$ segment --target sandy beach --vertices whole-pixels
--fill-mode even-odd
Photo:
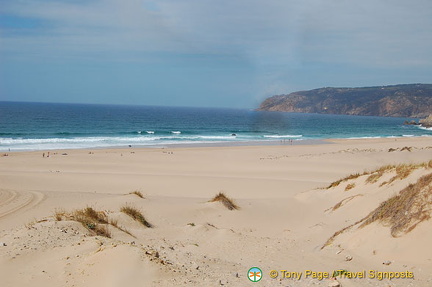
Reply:
[[[313,286],[363,286],[432,286],[432,223],[429,219],[431,204],[419,210],[404,211],[406,216],[419,212],[403,226],[396,228],[389,218],[369,215],[385,201],[397,195],[409,185],[432,173],[432,137],[409,138],[327,140],[325,144],[252,146],[104,149],[86,150],[62,150],[46,152],[11,152],[0,158],[0,286]],[[108,221],[85,224],[77,222],[72,215],[87,207],[100,213]],[[120,210],[127,205],[141,212],[152,227],[147,227]],[[209,201],[221,191],[240,208],[231,211],[220,202]],[[250,282],[248,270],[256,266],[262,270],[260,282]],[[110,237],[96,234],[96,224],[104,227]],[[430,184],[428,193],[423,193],[422,203],[431,199]],[[335,280],[330,279],[334,270],[342,270]],[[395,166],[405,164],[403,176]],[[354,175],[335,184],[333,183],[350,175]]]

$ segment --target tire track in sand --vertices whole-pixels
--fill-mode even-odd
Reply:
[[[8,190],[0,189],[0,218],[1,218],[16,212],[22,209],[27,209],[35,206],[41,202],[45,197],[42,193],[38,192],[30,191],[20,191]]]

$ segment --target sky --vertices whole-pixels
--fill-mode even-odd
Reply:
[[[432,83],[432,0],[366,0],[360,1],[338,0],[125,0],[0,0],[0,101],[18,101],[205,107],[255,108],[268,96],[323,87],[355,87],[415,83]]]

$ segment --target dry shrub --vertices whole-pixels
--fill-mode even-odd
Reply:
[[[135,220],[139,222],[143,225],[149,228],[153,227],[145,218],[141,212],[138,209],[131,206],[126,205],[122,207],[121,207],[120,211],[126,214]]]
[[[239,206],[235,204],[235,202],[231,199],[227,197],[224,193],[220,192],[214,198],[209,201],[210,202],[221,202],[227,209],[231,210],[235,210],[239,209]]]

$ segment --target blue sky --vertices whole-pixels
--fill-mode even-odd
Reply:
[[[347,87],[386,85],[404,83],[432,83],[432,0],[369,0],[359,1],[337,0],[229,0],[159,0],[0,0],[0,100],[181,106],[255,108],[266,96],[328,86]]]

